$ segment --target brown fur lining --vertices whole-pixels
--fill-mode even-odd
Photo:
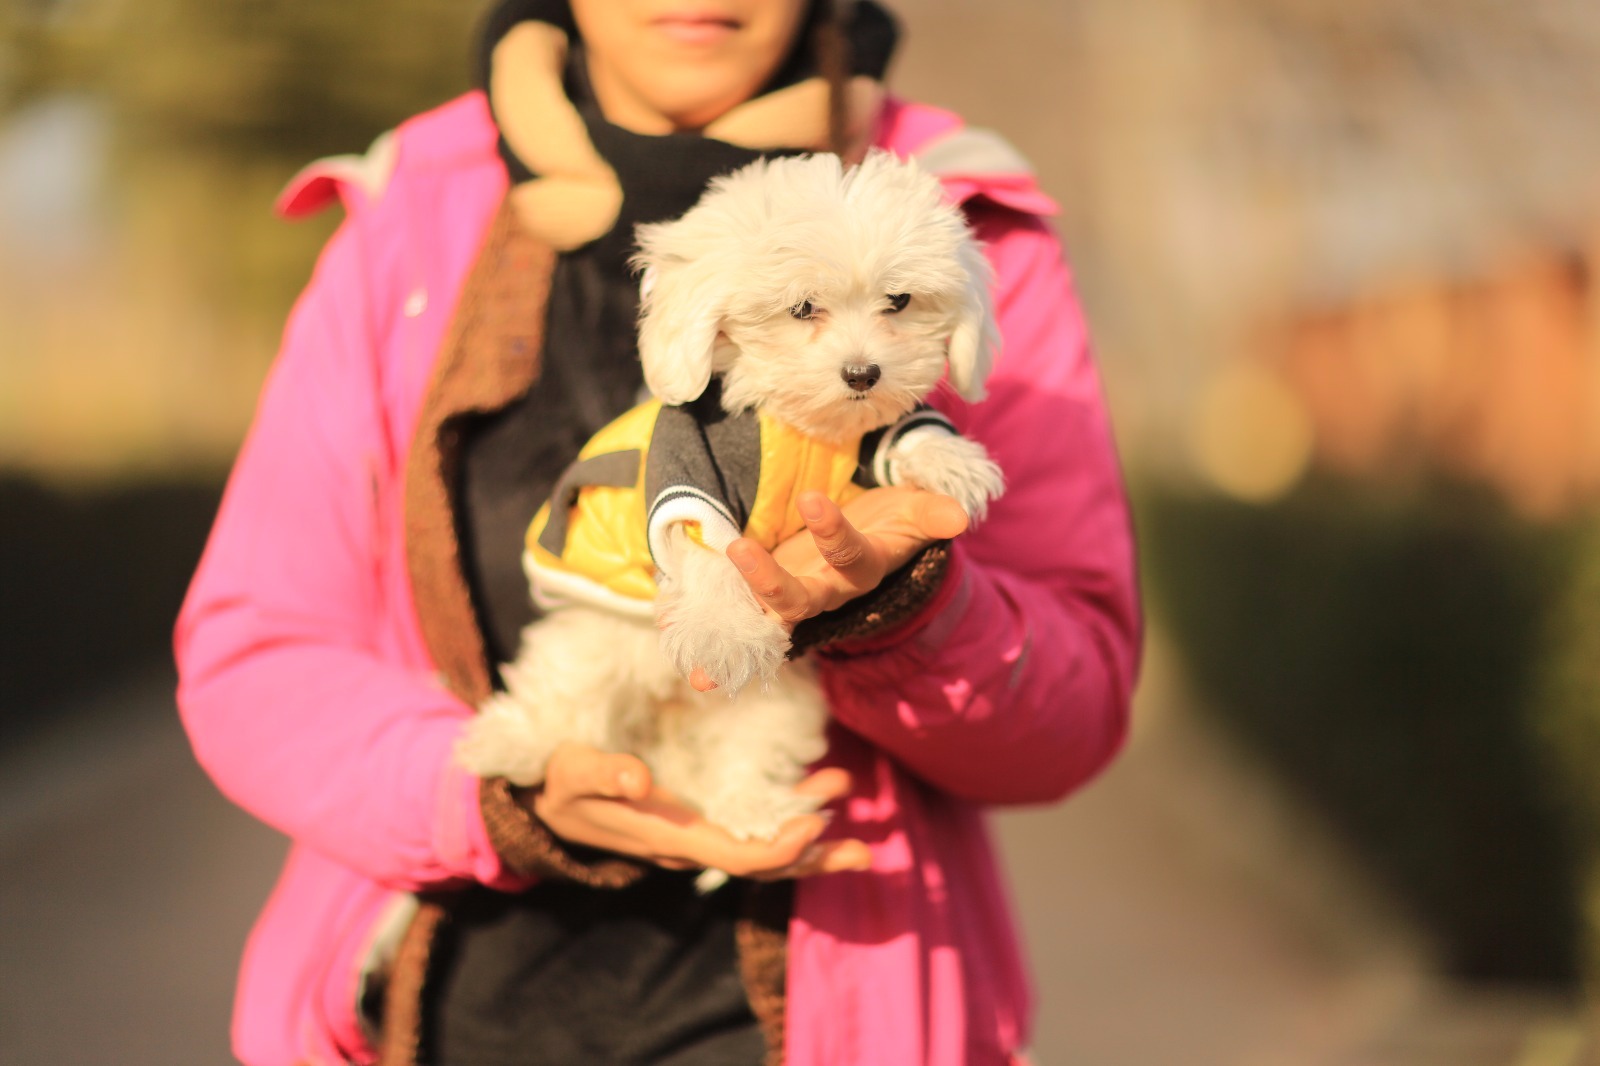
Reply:
[[[480,704],[492,691],[487,654],[463,571],[452,500],[460,440],[455,423],[461,415],[501,408],[530,388],[538,375],[546,301],[555,254],[516,226],[510,203],[503,203],[491,223],[481,254],[468,276],[421,411],[408,461],[405,486],[407,563],[423,636],[435,663],[454,692],[468,703]]]
[[[745,902],[745,912],[736,925],[735,933],[740,973],[752,1010],[761,1026],[767,1043],[766,1066],[781,1066],[784,1060],[788,923],[793,910],[794,882],[753,883]]]
[[[484,779],[480,791],[480,800],[489,838],[497,853],[509,868],[522,875],[575,881],[597,888],[621,888],[636,882],[644,873],[643,864],[617,855],[588,862],[574,855],[529,808],[517,795],[518,791],[504,778]]]
[[[422,1030],[422,992],[435,935],[446,916],[446,908],[436,900],[424,900],[404,935],[392,969],[386,991],[382,1033],[377,1066],[412,1066],[416,1063]]]

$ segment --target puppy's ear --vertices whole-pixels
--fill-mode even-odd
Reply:
[[[949,342],[947,357],[950,381],[960,396],[971,402],[979,401],[985,397],[985,383],[1000,345],[1000,338],[994,317],[991,293],[992,270],[977,241],[969,236],[962,244],[958,257],[966,277],[966,283],[959,297],[956,324]]]
[[[727,281],[720,257],[705,248],[679,247],[696,242],[683,221],[639,226],[638,234],[641,250],[634,258],[634,266],[644,268],[639,335],[639,350],[646,384],[656,397],[669,406],[687,403],[699,397],[707,388],[713,371],[713,354],[725,307]]]

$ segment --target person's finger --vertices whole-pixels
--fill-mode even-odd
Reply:
[[[693,815],[663,820],[650,799],[640,804],[587,796],[571,801],[548,817],[552,828],[567,839],[594,847],[642,858],[669,869],[682,870],[713,867],[737,876],[763,880],[776,880],[868,868],[871,854],[860,840],[817,842],[825,827],[825,818],[813,815],[792,819],[772,841],[738,841],[721,829]]]
[[[847,870],[865,870],[870,868],[872,859],[871,850],[865,842],[854,838],[835,842],[822,868],[822,872],[839,872]]]
[[[738,569],[753,592],[764,605],[787,624],[794,625],[816,613],[807,589],[795,576],[778,564],[771,554],[751,538],[740,538],[728,546],[726,554]]]
[[[801,494],[797,502],[797,507],[824,561],[854,586],[862,589],[874,587],[884,577],[880,554],[869,539],[850,522],[836,504],[822,493],[813,491]]]
[[[971,519],[953,497],[935,493],[918,493],[913,497],[911,506],[913,523],[920,533],[930,539],[939,540],[952,538],[966,531]]]
[[[827,823],[821,816],[805,815],[790,820],[772,840],[737,840],[719,828],[705,824],[708,831],[695,841],[698,859],[706,866],[722,870],[736,876],[750,876],[794,865],[823,832]]]
[[[654,862],[664,865],[684,864],[697,868],[716,868],[736,876],[745,876],[790,865],[797,861],[824,830],[819,818],[814,824],[790,825],[772,841],[737,840],[725,831],[702,820],[667,830],[656,827],[645,827],[650,845],[645,854]]]
[[[634,755],[602,752],[581,745],[563,744],[553,756],[547,768],[547,787],[557,800],[580,796],[600,796],[615,799],[642,800],[650,794],[653,782],[649,768]]]
[[[714,867],[738,876],[776,878],[859,868],[865,852],[831,842],[819,849],[815,847],[829,820],[826,814],[807,814],[789,820],[772,840],[740,840],[709,822],[667,790],[653,784],[648,768],[633,755],[601,752],[580,744],[563,744],[551,759],[545,786],[535,795],[535,811],[557,835],[570,841],[642,858],[671,869]],[[827,802],[849,793],[850,775],[840,768],[827,768],[809,776],[796,787],[796,792]]]
[[[810,775],[795,786],[794,791],[798,794],[814,797],[825,803],[849,795],[852,781],[848,772],[839,768],[827,768]]]
[[[722,834],[708,825],[699,815],[660,789],[654,789],[647,797],[638,800],[614,799],[592,794],[553,800],[548,790],[535,799],[535,812],[556,835],[566,840],[681,868],[705,866],[696,840],[707,833]]]
[[[806,874],[870,870],[872,857],[869,847],[862,841],[854,839],[839,840],[821,844],[822,853],[817,857]]]
[[[651,858],[643,840],[627,824],[627,814],[637,815],[625,802],[591,797],[570,800],[559,804],[550,800],[547,793],[535,804],[535,813],[555,835],[567,842],[641,858]]]
[[[771,881],[814,876],[830,873],[865,870],[870,868],[872,854],[863,841],[849,840],[819,842],[808,846],[796,862],[780,869],[754,873],[748,876],[756,880]]]
[[[697,864],[690,861],[658,856],[652,860],[657,865],[670,870],[679,871],[685,871],[704,868]]]

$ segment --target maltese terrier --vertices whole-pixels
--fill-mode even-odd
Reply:
[[[462,764],[477,774],[536,786],[554,749],[565,740],[642,757],[661,785],[740,839],[772,837],[786,820],[815,808],[815,801],[792,792],[808,764],[825,754],[826,706],[809,664],[789,661],[789,631],[760,605],[724,549],[746,535],[769,547],[806,528],[795,506],[801,492],[816,490],[841,503],[875,485],[908,485],[952,496],[976,522],[1003,490],[1001,472],[980,445],[962,437],[923,401],[945,378],[959,396],[978,401],[996,346],[987,262],[958,209],[944,199],[938,180],[911,164],[877,152],[852,169],[830,154],[760,161],[712,182],[702,200],[679,220],[640,227],[637,263],[644,271],[639,347],[646,382],[655,397],[597,434],[563,476],[529,533],[525,562],[543,618],[526,629],[517,659],[501,669],[506,690],[487,701],[458,748]],[[698,666],[719,691],[698,693],[685,680]],[[724,879],[710,870],[703,888]]]

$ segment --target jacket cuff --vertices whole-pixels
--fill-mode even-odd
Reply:
[[[598,888],[620,888],[631,884],[644,874],[645,868],[641,863],[612,854],[567,843],[559,838],[518,798],[516,789],[505,778],[485,778],[479,786],[479,801],[489,842],[509,870],[524,877],[567,880]]]
[[[874,589],[839,608],[802,621],[793,630],[791,658],[815,650],[849,654],[859,650],[884,646],[911,632],[946,584],[953,558],[951,540],[941,540],[930,544],[903,566],[888,576]]]

